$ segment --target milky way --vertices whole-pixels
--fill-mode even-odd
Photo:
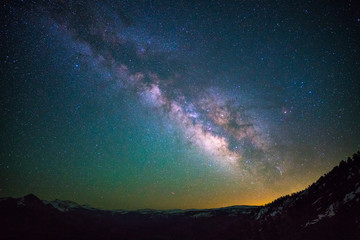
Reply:
[[[57,27],[64,30],[64,34],[70,34],[75,43],[84,46],[79,48],[80,53],[88,55],[98,69],[107,72],[118,85],[128,91],[136,92],[144,102],[158,109],[163,112],[184,131],[185,136],[189,142],[197,146],[211,155],[217,157],[223,161],[232,163],[241,162],[244,145],[248,144],[254,150],[265,152],[270,146],[269,133],[263,133],[263,122],[255,123],[246,112],[246,106],[241,106],[241,100],[246,97],[252,98],[242,93],[237,97],[230,98],[215,87],[194,87],[194,93],[189,97],[184,96],[184,92],[189,90],[180,87],[172,86],[171,82],[178,81],[184,81],[185,76],[178,73],[169,73],[166,79],[159,76],[157,69],[147,68],[147,61],[154,61],[158,64],[163,64],[164,59],[169,58],[171,62],[171,55],[166,57],[167,51],[162,49],[153,49],[149,39],[147,48],[137,43],[139,36],[128,36],[127,30],[131,28],[124,25],[123,18],[116,19],[117,15],[109,15],[115,22],[103,20],[103,15],[83,2],[79,7],[83,7],[86,15],[95,11],[94,16],[90,15],[90,19],[97,19],[92,22],[83,24],[85,16],[79,15],[67,16],[71,11],[71,6],[67,6],[55,16],[56,24],[61,23]],[[123,59],[123,51],[129,51],[130,59]],[[128,61],[135,61],[130,71]],[[230,149],[229,143],[231,139],[234,146]],[[146,34],[133,29],[141,36]],[[82,48],[87,50],[81,52]],[[94,38],[97,42],[92,42]]]
[[[94,1],[37,1],[29,2],[16,1],[3,5],[4,21],[1,32],[5,39],[2,43],[2,104],[3,139],[8,139],[1,147],[1,195],[20,195],[30,191],[36,192],[44,198],[65,198],[108,208],[166,208],[215,207],[236,204],[262,204],[284,194],[302,189],[324,173],[340,160],[360,148],[358,117],[360,112],[360,103],[358,99],[360,63],[357,57],[360,26],[360,13],[345,1],[324,6],[310,1],[304,3],[266,2],[212,1],[206,4],[177,1],[163,3],[150,1],[109,1],[105,3]],[[46,185],[40,180],[45,178],[50,180]],[[19,180],[21,175],[27,176],[24,180]]]

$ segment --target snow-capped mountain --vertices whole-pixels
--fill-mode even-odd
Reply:
[[[96,209],[86,205],[80,205],[74,202],[66,200],[67,201],[65,201],[57,199],[53,201],[49,201],[43,200],[43,202],[44,204],[53,206],[53,207],[62,212],[68,212],[75,209],[85,209],[93,211],[98,210]]]
[[[48,201],[44,200],[43,202],[44,204],[53,206],[53,207],[62,212],[67,212],[72,209],[75,208],[79,208],[82,206],[74,202],[70,201],[64,201],[57,199],[54,201]]]
[[[147,209],[134,211],[117,210],[113,211],[96,209],[69,201],[42,201],[34,195],[30,194],[21,198],[0,198],[0,239],[360,239],[360,151],[347,161],[343,161],[330,172],[303,191],[282,197],[269,204],[260,207],[252,206],[235,206],[224,208],[199,210],[195,209],[187,210],[170,210],[164,211]]]

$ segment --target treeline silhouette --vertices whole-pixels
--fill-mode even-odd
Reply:
[[[353,168],[351,167],[358,168],[359,168],[360,164],[360,151],[355,152],[352,157],[348,157],[346,161],[345,160],[341,160],[338,166],[335,166],[330,172],[326,173],[322,176],[314,183],[310,185],[309,185],[307,189],[296,192],[289,194],[283,196],[278,198],[272,202],[265,204],[265,207],[272,205],[276,205],[283,202],[284,200],[295,197],[303,192],[308,190],[311,191],[318,185],[324,184],[326,182],[332,183],[336,185],[335,180],[340,180],[345,177],[344,174],[347,170]]]
[[[262,227],[263,232],[261,239],[267,239],[266,236],[270,236],[275,239],[288,239],[290,233],[291,239],[360,239],[360,216],[360,205],[358,192],[360,192],[360,150],[347,160],[343,160],[329,172],[320,177],[316,182],[312,184],[306,189],[298,192],[283,196],[266,205],[260,210],[262,214],[254,215]]]

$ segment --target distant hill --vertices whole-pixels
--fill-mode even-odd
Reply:
[[[152,210],[122,211],[124,210],[113,211],[101,210],[77,204],[73,202],[57,200],[50,202],[41,200],[32,194],[19,198],[0,198],[0,239],[360,239],[360,151],[347,161],[343,161],[331,171],[323,176],[316,182],[303,191],[290,195],[284,196],[267,205],[261,207],[251,206],[234,206],[225,208],[198,210],[170,210],[166,211]]]

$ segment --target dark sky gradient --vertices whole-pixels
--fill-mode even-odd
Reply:
[[[0,109],[1,119],[0,196],[21,196],[31,192],[43,199],[66,199],[107,209],[174,208],[208,208],[244,204],[264,204],[280,196],[303,189],[329,170],[340,161],[360,148],[360,9],[349,1],[202,1],[36,1],[5,1],[1,4],[0,85],[1,94]]]

